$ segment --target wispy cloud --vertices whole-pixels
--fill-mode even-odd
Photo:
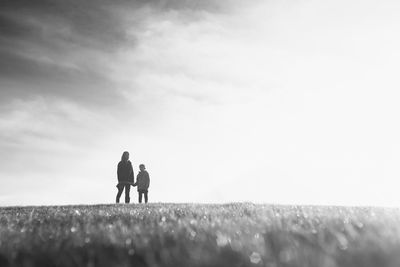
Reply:
[[[59,1],[41,0],[43,1],[5,1],[1,2],[0,21],[1,34],[0,39],[0,54],[1,100],[5,101],[11,98],[31,97],[37,95],[63,97],[90,104],[99,103],[103,104],[118,103],[123,100],[114,83],[109,76],[110,68],[113,64],[116,53],[131,50],[137,45],[138,38],[146,29],[148,20],[153,16],[165,13],[183,12],[180,16],[189,22],[197,18],[185,14],[201,14],[201,12],[221,10],[221,6],[210,1],[204,1],[200,4],[192,1]]]

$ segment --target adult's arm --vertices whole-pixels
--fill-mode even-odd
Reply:
[[[130,171],[129,178],[132,183],[134,183],[134,173],[133,168],[131,162],[130,164]]]
[[[121,172],[120,168],[121,169],[120,165],[120,161],[117,166],[117,180],[120,181]]]

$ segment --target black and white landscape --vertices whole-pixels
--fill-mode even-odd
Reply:
[[[400,3],[389,0],[344,1],[286,0],[225,1],[165,0],[0,0],[0,266],[326,266],[399,266],[399,220],[400,104],[400,64]],[[149,204],[138,204],[138,183],[139,164],[144,164],[151,181],[148,190]],[[128,151],[133,173],[123,186],[117,175],[117,167],[124,151]],[[121,191],[130,189],[130,198],[122,195],[121,200],[131,203],[116,205],[117,182]]]

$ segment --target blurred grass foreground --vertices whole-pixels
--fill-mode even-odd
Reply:
[[[372,267],[400,267],[400,213],[398,209],[380,208],[355,208],[333,207],[259,205],[241,203],[220,205],[182,204],[157,204],[141,205],[133,204],[82,206],[19,207],[0,208],[0,266],[86,266],[90,267],[99,266],[109,267],[114,266],[228,266],[260,266],[283,267],[299,266],[316,267],[345,267],[349,266]]]

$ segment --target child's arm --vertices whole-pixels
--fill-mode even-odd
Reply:
[[[139,173],[136,178],[136,183],[133,183],[132,186],[137,186],[139,178]]]

